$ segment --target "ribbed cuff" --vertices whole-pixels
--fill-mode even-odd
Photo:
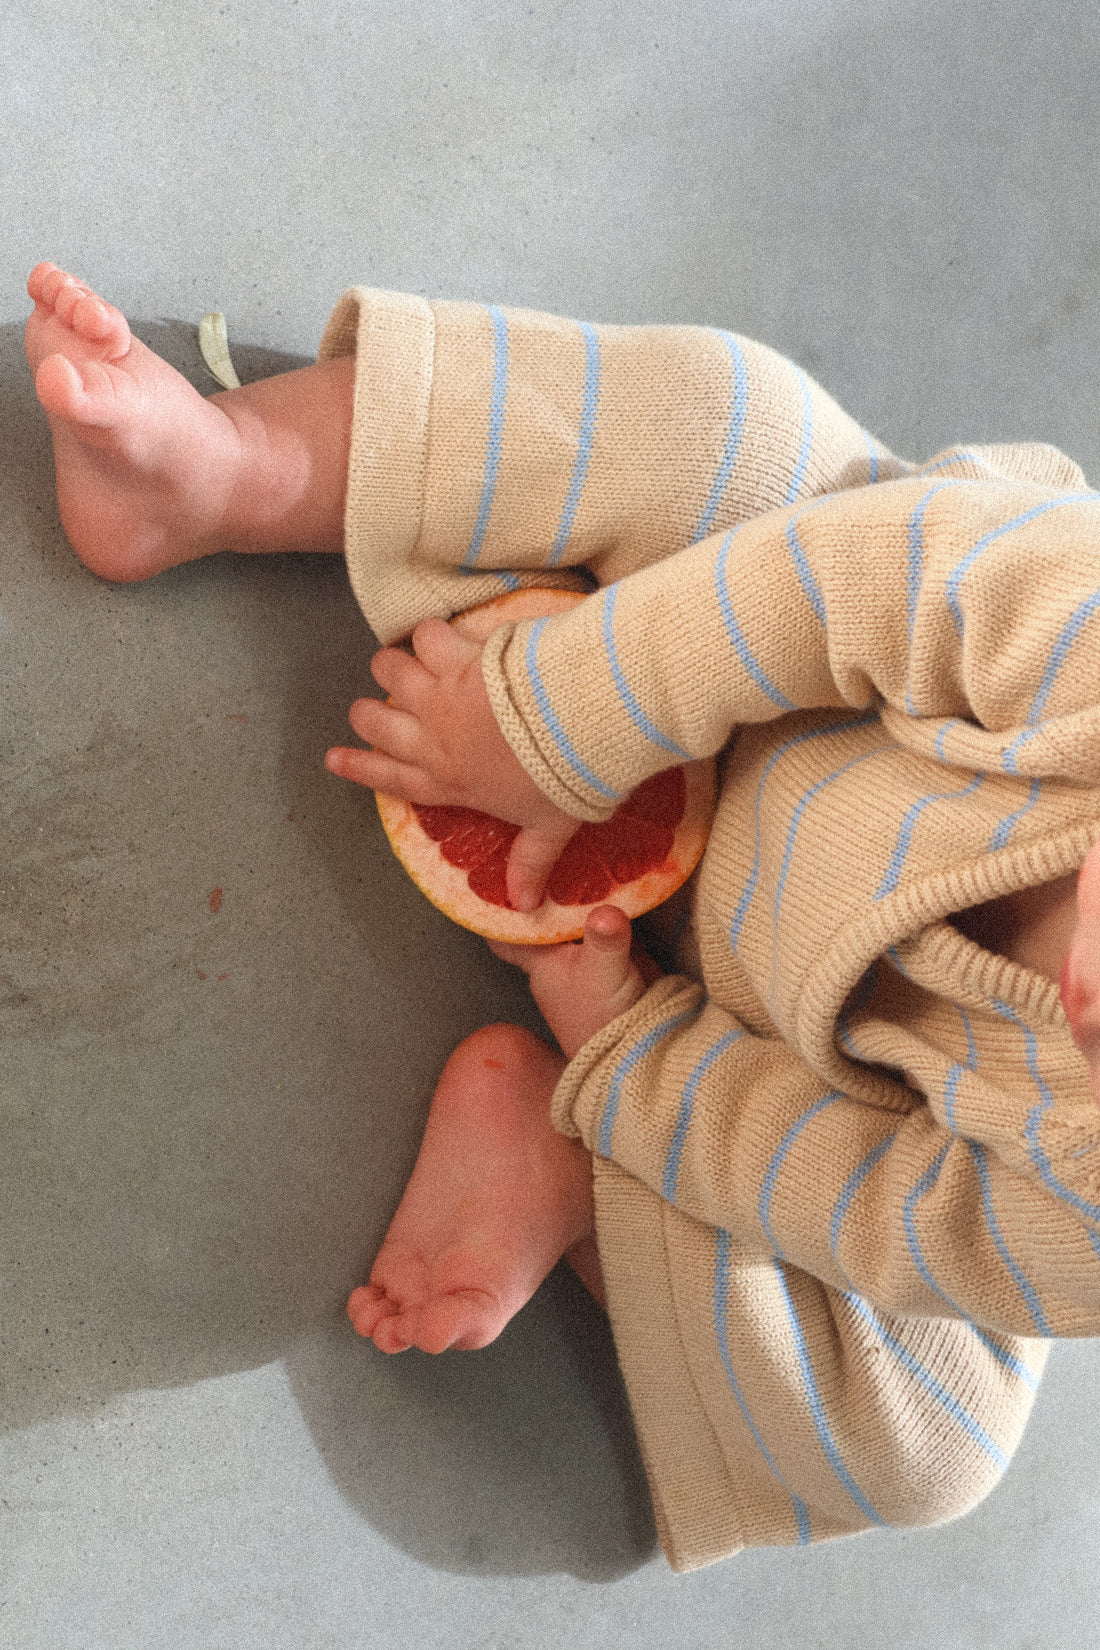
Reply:
[[[640,1000],[587,1041],[566,1067],[554,1093],[551,1113],[554,1126],[563,1135],[580,1138],[590,1152],[601,1153],[600,1137],[614,1086],[616,1065],[649,1030],[674,1015],[689,1014],[699,1003],[704,995],[701,986],[679,975],[665,975],[656,980]],[[653,1177],[659,1182],[661,1165],[652,1165]]]
[[[510,685],[506,655],[517,629],[522,632],[531,621],[499,626],[486,642],[482,656],[482,671],[492,710],[498,724],[524,769],[555,805],[579,820],[598,823],[610,818],[618,804],[614,801],[597,803],[570,786],[546,756],[517,705]]]
[[[345,550],[351,586],[373,631],[384,644],[400,639],[441,604],[433,580],[417,572],[415,561],[423,517],[428,429],[436,326],[430,304],[419,298],[368,288],[352,288],[339,300],[322,337],[319,360],[355,354],[354,399],[345,514]]]

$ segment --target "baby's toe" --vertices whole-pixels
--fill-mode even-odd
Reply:
[[[427,1353],[438,1354],[453,1347],[458,1350],[476,1350],[485,1347],[498,1336],[508,1318],[492,1297],[480,1290],[454,1292],[439,1296],[420,1309],[413,1320],[403,1321],[401,1327],[411,1343]]]
[[[412,1343],[400,1325],[397,1317],[392,1315],[383,1318],[378,1322],[371,1336],[377,1349],[387,1354],[395,1354],[408,1350]]]
[[[53,299],[54,315],[66,326],[71,325],[74,311],[83,298],[89,295],[89,289],[71,277],[65,276],[55,292]]]
[[[55,265],[51,265],[43,281],[43,300],[52,306],[56,304],[57,299],[63,288],[69,285],[82,285],[75,276]]]
[[[28,295],[37,303],[46,303],[45,292],[46,283],[50,276],[58,272],[56,265],[48,261],[42,261],[35,266],[28,277],[27,284]]]
[[[74,305],[68,323],[79,336],[90,342],[101,342],[117,329],[110,307],[94,294],[87,293],[80,296]]]
[[[357,1333],[365,1338],[373,1337],[376,1327],[386,1318],[393,1316],[397,1309],[394,1303],[387,1297],[386,1292],[375,1285],[370,1284],[354,1289],[347,1303],[347,1314]]]

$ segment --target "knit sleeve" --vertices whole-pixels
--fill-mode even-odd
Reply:
[[[1100,1112],[1081,1083],[1068,1083],[1065,1072],[1034,1095],[995,1095],[969,1071],[970,1098],[954,1099],[956,1128],[912,1093],[909,1111],[892,1112],[850,1097],[824,1080],[780,1039],[754,1034],[687,981],[670,976],[658,982],[635,1008],[591,1041],[569,1065],[555,1097],[555,1123],[684,1214],[728,1234],[741,1251],[790,1264],[836,1294],[858,1298],[873,1327],[876,1312],[962,1319],[984,1335],[1083,1336],[1100,1334]],[[1019,1061],[1024,1087],[1032,1079]]]
[[[447,615],[521,585],[577,582],[570,569],[583,567],[603,585],[719,530],[796,500],[888,478],[908,469],[843,411],[821,387],[775,351],[722,329],[690,326],[604,326],[494,305],[442,302],[357,287],[337,305],[322,342],[322,359],[354,353],[356,364],[346,518],[346,553],[353,586],[371,626],[384,642],[406,634],[421,617]]]
[[[848,706],[879,711],[888,732],[911,749],[974,770],[1100,779],[1100,711],[1091,685],[1100,675],[1100,498],[1079,485],[1069,489],[1014,478],[965,453],[938,474],[900,479],[779,510],[707,538],[610,586],[563,615],[501,628],[486,647],[483,669],[496,717],[522,763],[559,805],[581,818],[603,819],[621,796],[661,767],[718,752],[738,725],[768,721],[796,709]]]

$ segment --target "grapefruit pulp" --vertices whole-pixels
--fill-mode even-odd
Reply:
[[[715,766],[709,759],[666,770],[645,781],[623,801],[610,819],[600,824],[582,823],[552,870],[543,903],[535,913],[521,914],[509,905],[505,884],[506,861],[519,828],[486,814],[463,807],[419,805],[376,792],[380,819],[398,859],[427,898],[456,922],[490,939],[533,944],[555,944],[581,937],[588,912],[599,904],[612,903],[633,919],[667,899],[689,877],[705,847],[715,803]],[[499,624],[561,611],[585,598],[570,590],[536,589],[514,592],[459,615],[450,622],[466,637],[482,644]]]

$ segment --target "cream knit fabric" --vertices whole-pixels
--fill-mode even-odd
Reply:
[[[721,752],[723,789],[693,908],[702,978],[666,977],[571,1061],[555,1098],[555,1123],[594,1153],[598,1236],[616,1338],[666,1553],[683,1570],[749,1545],[812,1541],[872,1526],[934,1522],[963,1512],[996,1483],[1022,1434],[1051,1336],[1100,1333],[1100,1119],[1053,984],[963,938],[946,914],[1078,868],[1100,827],[1100,506],[1074,464],[1047,446],[956,449],[916,471],[883,450],[798,369],[758,344],[710,329],[593,327],[532,314],[356,290],[335,311],[321,353],[358,353],[347,525],[348,568],[367,618],[383,640],[517,584],[591,575],[603,589],[569,613],[496,631],[483,662],[495,713],[522,762],[551,796],[579,818],[605,818],[622,794],[669,763]]]

